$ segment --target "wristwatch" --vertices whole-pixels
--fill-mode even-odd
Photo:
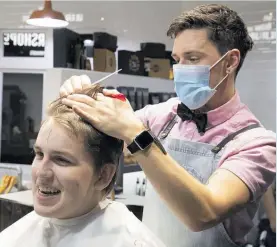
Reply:
[[[150,145],[154,142],[154,137],[150,131],[145,130],[138,135],[137,135],[131,144],[127,146],[128,150],[132,153],[131,154],[137,153],[135,152],[140,151],[144,150]]]
[[[145,130],[136,136],[132,143],[127,146],[127,148],[130,152],[132,154],[136,153],[136,152],[144,150],[148,147],[154,142],[161,150],[165,155],[166,153],[166,152],[162,145],[159,141],[155,136],[156,135],[152,134],[150,130]]]

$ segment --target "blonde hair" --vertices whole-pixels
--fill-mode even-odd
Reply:
[[[83,138],[84,142],[84,148],[91,154],[92,160],[97,172],[106,164],[115,165],[117,169],[123,152],[123,141],[112,137],[105,134],[101,132],[96,129],[88,122],[75,113],[72,108],[67,106],[62,103],[62,98],[58,98],[56,101],[51,102],[47,110],[47,116],[52,118],[56,122],[60,124],[68,130],[77,138]],[[77,93],[86,95],[96,99],[98,93],[102,92],[103,88],[99,86],[93,86]],[[105,190],[106,194],[110,193],[114,185],[116,179],[117,173],[115,173],[111,182]]]

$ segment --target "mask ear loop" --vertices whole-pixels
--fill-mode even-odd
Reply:
[[[227,73],[225,77],[212,89],[216,90],[219,85],[220,87],[220,85],[229,75],[229,73]]]
[[[229,51],[225,53],[215,64],[210,67],[210,70],[213,68],[225,58],[229,52]],[[215,90],[216,90],[219,85],[220,87],[220,85],[229,75],[229,73],[227,73],[225,77],[212,89]]]
[[[210,70],[213,68],[225,58],[229,52],[230,51],[227,52],[216,62],[210,67]]]

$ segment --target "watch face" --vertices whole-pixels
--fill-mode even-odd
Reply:
[[[135,141],[139,147],[143,150],[144,149],[152,143],[154,139],[151,134],[147,131],[145,131],[140,134],[140,135],[136,137]]]

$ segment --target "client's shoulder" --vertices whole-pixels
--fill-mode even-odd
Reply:
[[[112,202],[106,210],[106,214],[111,214],[111,219],[113,227],[117,227],[121,231],[125,233],[121,236],[125,236],[125,239],[123,241],[126,247],[129,246],[139,245],[150,247],[166,247],[143,223],[131,212],[129,210],[123,203],[116,202]]]
[[[36,228],[39,222],[42,218],[33,211],[32,211],[8,227],[3,230],[0,234],[0,242],[4,244],[9,242],[14,241],[22,235],[26,233],[28,231],[32,231],[32,228]]]

